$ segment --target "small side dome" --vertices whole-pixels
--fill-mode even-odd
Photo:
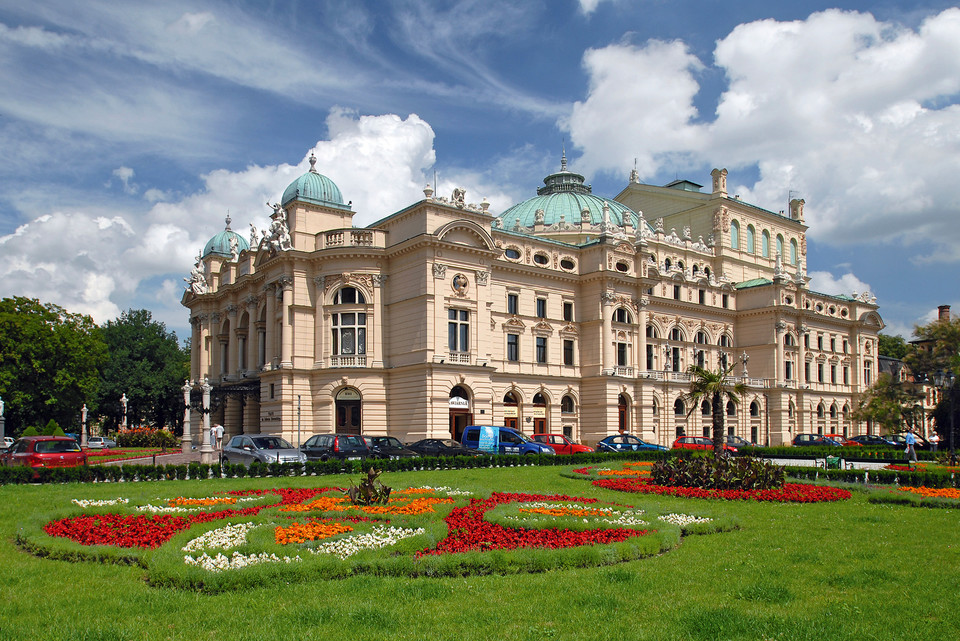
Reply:
[[[317,172],[315,166],[317,158],[311,153],[309,171],[292,182],[284,191],[281,200],[281,206],[286,207],[290,202],[299,201],[340,209],[351,210],[350,206],[344,203],[342,195],[336,184],[327,177]]]
[[[231,244],[231,239],[236,239],[237,249],[238,253],[249,249],[249,242],[239,234],[231,230],[230,226],[231,220],[229,214],[226,218],[226,225],[225,229],[214,236],[206,243],[202,255],[204,258],[212,254],[225,257],[232,257]]]

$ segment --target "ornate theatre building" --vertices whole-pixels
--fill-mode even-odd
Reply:
[[[564,161],[533,197],[495,216],[486,203],[468,204],[462,189],[440,198],[427,186],[423,199],[364,228],[352,227],[353,212],[334,183],[316,170],[311,157],[311,169],[287,187],[262,237],[252,225],[247,238],[227,228],[211,240],[198,258],[182,300],[192,321],[192,377],[213,386],[214,415],[229,435],[244,432],[279,433],[295,443],[315,433],[347,432],[396,436],[403,440],[450,436],[457,438],[467,424],[504,424],[528,432],[560,432],[588,444],[622,430],[668,447],[679,434],[707,434],[711,419],[710,403],[688,408],[689,366],[732,367],[731,376],[749,387],[740,404],[725,407],[727,431],[762,444],[781,444],[800,432],[858,434],[867,428],[852,421],[851,412],[877,374],[877,333],[884,325],[868,292],[834,297],[807,288],[804,200],[792,200],[787,212],[766,211],[727,194],[727,170],[712,171],[712,190],[682,179],[664,186],[642,185],[635,174],[615,200],[598,196]]]

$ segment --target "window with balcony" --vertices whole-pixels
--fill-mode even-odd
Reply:
[[[563,342],[563,359],[564,365],[572,366],[575,364],[574,355],[574,340],[565,339]]]
[[[507,334],[507,351],[506,355],[507,361],[514,362],[519,362],[519,334]]]
[[[450,352],[469,352],[469,321],[470,313],[468,310],[456,309],[448,309],[448,347]]]
[[[543,364],[547,362],[547,338],[538,336],[535,341],[536,349],[536,362]]]
[[[331,314],[333,333],[332,354],[342,356],[365,355],[366,313],[343,312]]]

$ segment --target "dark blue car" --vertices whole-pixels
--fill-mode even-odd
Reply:
[[[541,454],[546,455],[556,455],[555,450],[548,445],[534,441],[527,436],[511,428],[500,426],[466,426],[461,441],[464,446],[479,449],[489,453],[527,455]]]
[[[654,451],[667,451],[666,447],[646,442],[639,438],[630,434],[619,434],[606,437],[597,444],[596,452],[644,451],[642,450]]]

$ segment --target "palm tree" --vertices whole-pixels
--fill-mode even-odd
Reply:
[[[725,398],[737,405],[741,397],[746,391],[746,386],[742,383],[728,384],[727,379],[734,366],[725,369],[721,366],[714,372],[693,364],[689,369],[692,379],[690,385],[690,390],[686,397],[691,406],[691,414],[699,405],[701,400],[709,399],[711,403],[712,417],[712,437],[714,448],[714,456],[718,456],[723,452],[724,438],[724,426],[725,404],[721,401]]]

